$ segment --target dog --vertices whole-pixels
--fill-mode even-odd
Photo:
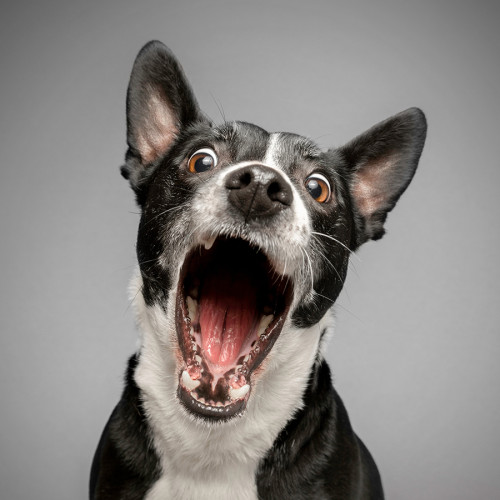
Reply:
[[[344,406],[332,384],[330,370],[324,358],[326,342],[334,329],[332,308],[344,284],[350,255],[366,241],[383,237],[386,217],[413,178],[423,147],[427,128],[424,113],[414,107],[382,121],[340,148],[322,150],[310,139],[290,133],[270,133],[248,122],[227,122],[216,126],[202,113],[179,62],[165,45],[154,40],[143,47],[135,60],[127,93],[127,150],[122,175],[129,181],[141,211],[137,242],[138,271],[131,287],[141,341],[139,350],[129,361],[124,391],[103,432],[93,460],[90,483],[90,498],[97,500],[176,499],[240,500],[383,499],[381,478],[371,454],[352,429]]]

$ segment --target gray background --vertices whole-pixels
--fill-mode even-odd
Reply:
[[[366,244],[352,264],[346,287],[339,302],[337,331],[328,351],[336,382],[355,427],[378,461],[388,499],[500,499],[499,306],[498,226],[500,82],[498,8],[490,1],[272,1],[130,1],[70,2],[56,1],[4,3],[0,18],[1,306],[0,369],[0,496],[2,500],[85,499],[91,457],[105,421],[119,396],[126,357],[136,348],[136,334],[126,292],[135,261],[134,248],[138,217],[132,193],[117,171],[125,150],[125,91],[133,59],[143,44],[154,37],[167,43],[180,58],[205,112],[220,122],[219,103],[227,118],[252,121],[271,131],[284,130],[311,136],[324,147],[339,145],[391,114],[416,104],[426,112],[429,123],[428,139],[416,178],[388,220],[388,234],[381,242]]]

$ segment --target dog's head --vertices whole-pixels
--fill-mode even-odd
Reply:
[[[287,133],[269,133],[254,125],[238,121],[214,126],[200,110],[179,63],[163,44],[152,41],[141,50],[134,64],[127,96],[127,155],[122,174],[129,179],[142,211],[137,247],[141,278],[140,292],[145,308],[151,311],[148,328],[154,332],[142,344],[175,379],[176,394],[187,412],[209,419],[227,419],[243,412],[254,388],[266,371],[293,362],[304,348],[301,332],[319,324],[342,290],[350,254],[365,241],[383,236],[385,218],[413,177],[424,142],[426,129],[424,114],[414,107],[380,123],[344,146],[324,152],[310,139]],[[317,327],[312,338],[317,352],[322,331]]]

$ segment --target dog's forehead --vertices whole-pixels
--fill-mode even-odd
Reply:
[[[320,148],[310,139],[293,133],[279,132],[270,133],[255,125],[244,122],[231,122],[223,125],[216,130],[218,137],[227,147],[234,162],[253,161],[258,161],[283,170],[289,170],[306,160],[311,161],[319,159],[321,152]]]

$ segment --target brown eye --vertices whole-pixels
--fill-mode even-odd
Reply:
[[[208,148],[204,148],[197,151],[189,158],[188,165],[189,171],[192,173],[199,173],[207,171],[211,169],[217,165],[217,157],[214,151]]]
[[[329,181],[322,174],[316,173],[311,175],[306,179],[305,184],[306,188],[309,193],[317,202],[322,203],[329,201],[331,194],[331,189]]]

